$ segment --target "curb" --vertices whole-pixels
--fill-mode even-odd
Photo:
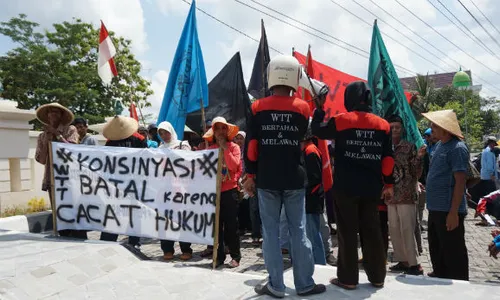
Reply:
[[[4,218],[0,218],[0,230],[7,230],[23,232],[36,233],[40,233],[49,231],[53,231],[52,211],[45,211],[43,212],[35,213],[26,215],[18,216],[13,216]]]

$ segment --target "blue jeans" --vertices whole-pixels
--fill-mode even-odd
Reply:
[[[321,265],[326,265],[326,261],[325,246],[323,242],[321,227],[321,223],[320,218],[323,217],[319,214],[306,214],[306,235],[311,243],[312,247],[314,263]],[[282,211],[280,217],[280,245],[281,249],[290,250],[290,240],[288,228],[288,223],[286,217],[285,209],[282,208]],[[291,256],[292,260],[293,260],[292,254]]]
[[[272,292],[279,293],[284,293],[285,289],[283,277],[283,259],[280,247],[280,216],[282,204],[285,212],[290,235],[291,253],[292,257],[296,257],[301,258],[293,261],[293,270],[295,290],[299,293],[304,293],[313,289],[315,285],[312,276],[314,272],[314,264],[311,244],[306,235],[305,193],[304,189],[296,190],[276,191],[272,190],[258,189],[258,194],[260,214],[263,227],[263,254],[266,266],[269,276],[269,281],[268,286]]]
[[[280,219],[280,226],[279,224],[280,231],[279,236],[281,249],[282,249],[290,250],[290,240],[288,226],[284,205],[283,204],[281,208]]]
[[[326,258],[324,246],[321,233],[320,222],[320,214],[306,214],[306,234],[312,245],[313,255],[315,264],[326,265]]]
[[[261,222],[259,210],[259,205],[257,196],[255,196],[249,198],[250,213],[250,217],[252,225],[252,238],[260,238],[262,237],[261,230]]]

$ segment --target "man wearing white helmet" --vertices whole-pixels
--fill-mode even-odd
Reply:
[[[265,294],[277,298],[284,297],[285,286],[283,279],[283,261],[279,241],[279,228],[281,207],[284,206],[290,233],[291,255],[294,259],[293,264],[294,282],[297,293],[301,296],[323,293],[326,289],[324,285],[316,284],[313,279],[314,265],[311,242],[306,238],[305,225],[305,187],[306,175],[300,143],[303,139],[307,129],[310,112],[308,103],[292,96],[292,92],[297,90],[301,66],[294,57],[281,55],[271,60],[268,66],[268,86],[273,95],[256,101],[252,105],[252,115],[249,120],[245,156],[246,175],[245,188],[249,195],[254,195],[257,191],[263,230],[263,253],[267,270],[269,274],[269,282],[265,285],[255,286],[255,292],[261,295]]]

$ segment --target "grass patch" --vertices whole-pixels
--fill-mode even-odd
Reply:
[[[7,217],[19,215],[23,215],[40,212],[48,210],[48,207],[43,197],[39,198],[36,198],[36,197],[31,199],[28,203],[28,207],[20,206],[15,206],[7,207],[4,211],[0,213],[0,217]]]

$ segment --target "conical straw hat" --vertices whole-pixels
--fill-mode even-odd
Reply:
[[[138,122],[134,119],[129,117],[123,116],[116,116],[107,122],[103,129],[103,136],[109,140],[113,141],[117,141],[125,139],[129,137],[135,133],[138,129]]]
[[[63,106],[58,103],[54,102],[55,103],[51,103],[40,106],[36,111],[36,116],[39,121],[46,125],[48,125],[49,119],[48,121],[48,116],[49,108],[57,108],[61,110],[61,121],[60,119],[61,124],[66,126],[71,124],[74,120],[74,116],[72,112],[67,108]]]
[[[455,113],[451,110],[442,110],[436,111],[426,113],[422,113],[422,116],[431,122],[445,130],[451,134],[456,136],[462,139],[464,138],[462,133]]]

